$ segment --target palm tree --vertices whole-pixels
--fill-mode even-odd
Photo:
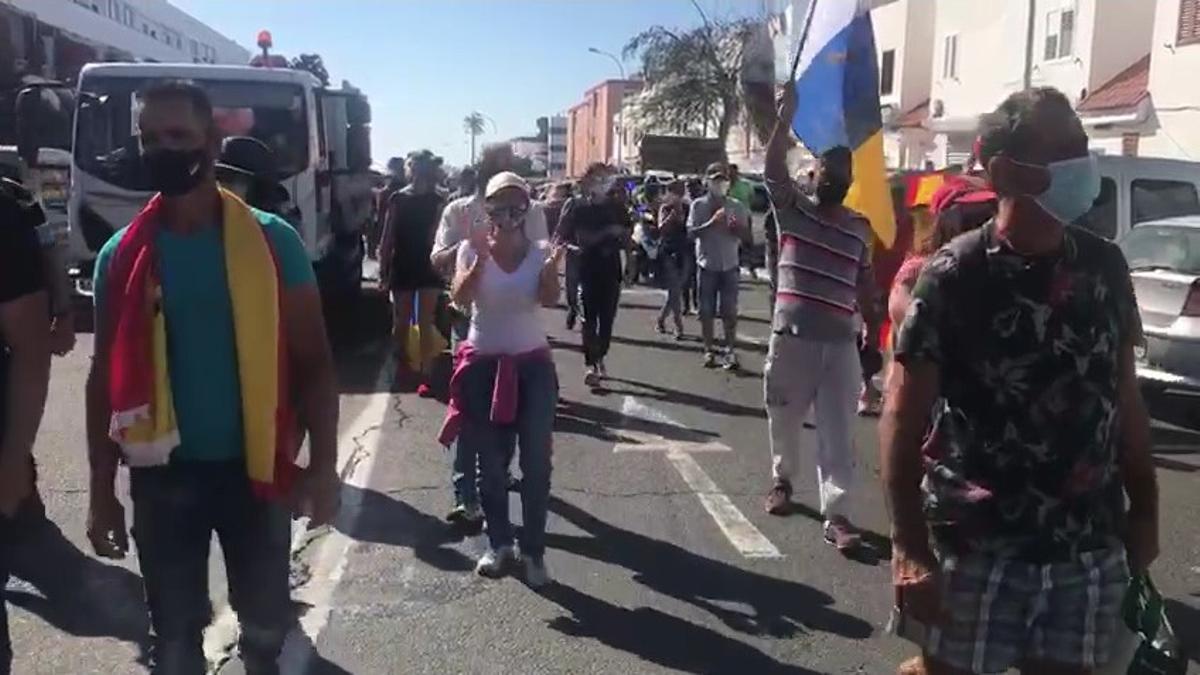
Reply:
[[[471,146],[471,163],[474,164],[476,160],[476,139],[485,131],[485,116],[477,110],[464,117],[463,126],[465,132],[470,136]]]

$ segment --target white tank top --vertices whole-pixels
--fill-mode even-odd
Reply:
[[[468,339],[482,355],[515,355],[547,347],[548,343],[540,321],[539,283],[541,271],[550,251],[548,242],[541,240],[531,244],[525,258],[514,272],[509,273],[500,268],[494,259],[489,259],[485,264],[475,292]],[[469,242],[464,242],[459,250],[458,269],[465,269],[474,263],[477,257]]]

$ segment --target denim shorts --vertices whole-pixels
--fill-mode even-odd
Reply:
[[[1119,621],[1120,609],[1130,578],[1124,548],[1117,543],[1110,549],[1082,553],[1071,562],[1035,564],[978,553],[946,557],[942,562],[943,604],[951,617],[943,626],[929,628],[925,652],[940,663],[971,673],[1002,673],[1028,659],[1090,669],[1107,663]]]
[[[726,318],[736,317],[738,313],[738,300],[740,277],[740,271],[736,268],[731,270],[721,271],[700,270],[699,289],[699,312],[702,317],[711,318],[717,317]]]

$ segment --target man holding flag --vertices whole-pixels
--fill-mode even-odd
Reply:
[[[861,538],[846,516],[855,465],[851,429],[861,375],[856,343],[866,323],[865,339],[872,348],[877,340],[876,292],[870,267],[872,230],[889,246],[895,233],[883,164],[874,41],[866,5],[851,2],[813,2],[801,41],[795,71],[784,87],[766,156],[766,177],[777,223],[779,242],[778,279],[772,337],[765,373],[765,395],[769,418],[774,483],[766,499],[765,509],[776,516],[789,513],[803,420],[810,407],[814,410],[819,443],[817,455],[820,502],[826,541],[847,553],[861,546]],[[819,160],[815,205],[790,178],[786,160],[789,126]]]

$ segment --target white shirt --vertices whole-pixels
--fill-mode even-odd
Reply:
[[[540,308],[539,291],[541,271],[551,251],[548,241],[541,240],[532,243],[525,258],[514,272],[505,272],[491,257],[486,261],[475,289],[468,340],[482,355],[516,355],[546,347],[548,343],[539,319]],[[475,262],[477,255],[468,241],[459,248],[457,263],[459,269],[465,269]]]
[[[472,233],[489,227],[484,209],[485,198],[478,193],[472,196],[456,199],[445,206],[435,238],[434,246],[431,255],[441,253],[469,239]],[[531,203],[524,222],[524,229],[527,239],[532,242],[538,242],[548,237],[548,231],[544,212],[539,204]]]

